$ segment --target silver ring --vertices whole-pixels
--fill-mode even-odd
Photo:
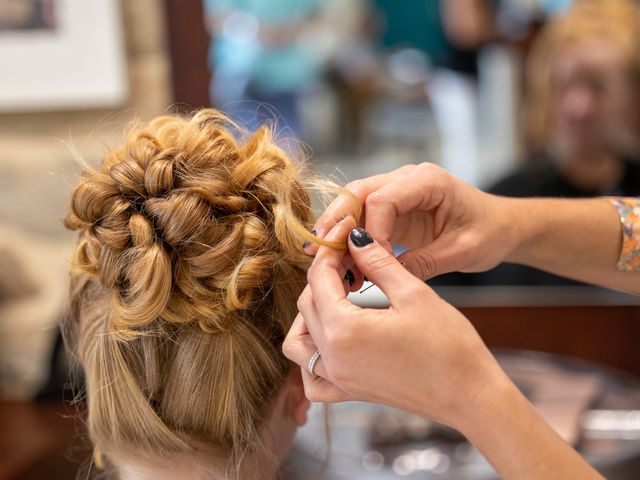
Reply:
[[[307,369],[308,369],[309,374],[313,376],[317,376],[314,372],[315,365],[320,356],[320,353],[317,349],[310,358]]]

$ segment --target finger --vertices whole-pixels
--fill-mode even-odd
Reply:
[[[343,255],[342,264],[346,272],[344,277],[345,283],[346,292],[354,292],[359,290],[364,282],[364,277],[363,275],[354,263],[354,262],[349,253]]]
[[[307,285],[300,296],[297,303],[299,313],[295,320],[297,321],[299,316],[302,320],[305,328],[315,344],[322,350],[326,344],[324,329],[322,324],[319,320],[319,315],[313,298],[311,289],[309,285]]]
[[[395,306],[401,305],[410,300],[407,295],[412,295],[415,290],[409,287],[427,286],[406,270],[402,264],[391,254],[371,237],[368,232],[360,228],[354,228],[350,234],[349,249],[355,263],[365,276],[379,287],[389,299],[390,305]]]
[[[359,269],[351,259],[351,264],[350,271],[352,272],[354,280],[350,285],[349,292],[354,292],[359,291],[362,287],[365,281],[365,277]]]
[[[344,391],[327,380],[327,375],[322,356],[317,359],[314,366],[314,376],[308,371],[309,361],[317,349],[312,339],[309,334],[302,316],[298,315],[294,321],[290,330],[283,344],[283,352],[285,356],[295,363],[300,366],[306,397],[311,401],[336,402],[343,401],[351,399]]]
[[[305,346],[302,345],[304,336],[309,334],[309,332],[304,321],[302,314],[298,313],[291,326],[282,344],[282,351],[285,357],[299,365],[302,366],[304,362],[304,355],[306,355]]]
[[[312,336],[308,330],[302,314],[298,314],[283,344],[283,352],[286,357],[304,369],[308,369],[309,363],[313,355],[318,349]],[[318,358],[314,365],[314,373],[319,376],[327,379],[327,373],[321,358]]]
[[[369,195],[394,179],[405,175],[409,172],[415,169],[415,165],[406,165],[391,172],[376,175],[352,182],[344,188],[351,194],[345,192],[339,195],[327,208],[320,217],[316,220],[313,231],[318,237],[323,238],[336,224],[340,219],[350,215],[355,217],[354,212],[354,201],[360,204],[360,208],[364,205],[366,200]],[[305,251],[309,254],[315,254],[319,248],[316,245],[310,244],[305,247]],[[355,218],[358,223],[362,218]]]
[[[422,164],[416,168],[411,176],[405,176],[383,186],[367,197],[365,205],[366,220],[365,229],[387,250],[391,251],[391,240],[397,217],[415,210],[429,211],[437,207],[444,199],[444,185],[447,174],[439,167],[429,164]]]
[[[332,316],[330,312],[342,306],[348,305],[353,306],[346,298],[346,294],[343,284],[343,261],[344,253],[327,247],[321,247],[307,273],[308,284],[318,315],[315,319],[312,315],[307,321],[310,329],[314,328],[313,322],[331,320]],[[327,239],[347,242],[345,241],[351,229],[355,227],[355,222],[352,217],[347,217],[327,234]]]
[[[456,240],[456,233],[449,233],[439,237],[431,244],[424,247],[415,248],[404,252],[398,256],[398,261],[402,263],[406,269],[418,278],[424,281],[439,275],[455,271],[461,271],[464,267],[464,262],[467,261],[468,255],[461,248]]]
[[[335,403],[340,402],[354,400],[351,396],[327,380],[319,376],[313,376],[308,373],[305,368],[301,368],[301,373],[305,394],[308,400],[315,402]]]
[[[323,326],[320,321],[319,316],[313,296],[310,283],[308,284],[300,295],[297,301],[297,306],[298,310],[304,319],[306,326],[317,345],[324,348],[325,342],[325,336]],[[358,268],[354,266],[354,262],[350,255],[338,252],[339,263],[333,273],[341,278],[341,297],[344,299],[352,288],[354,288],[363,283],[363,277]],[[345,238],[350,226],[354,225],[353,219],[338,227],[344,231],[344,234],[337,230],[330,232],[328,237],[332,240],[340,238]],[[309,269],[308,277],[312,276],[312,269]],[[337,282],[335,282],[336,287],[337,289]]]

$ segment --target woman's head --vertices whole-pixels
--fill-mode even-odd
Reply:
[[[637,112],[640,102],[637,92],[640,82],[640,19],[637,6],[630,0],[581,0],[564,16],[554,21],[542,32],[531,53],[527,71],[528,84],[527,121],[529,140],[534,148],[548,148],[560,156],[586,156],[604,151],[616,154],[634,154],[637,148],[636,136],[640,133],[640,117]]]
[[[288,444],[296,423],[303,423],[307,405],[298,379],[281,352],[281,343],[296,314],[296,300],[304,287],[309,258],[301,249],[312,220],[308,193],[301,170],[273,143],[267,127],[250,135],[239,133],[220,113],[205,109],[188,118],[165,115],[129,132],[122,146],[108,153],[98,171],[85,172],[74,192],[65,226],[79,232],[79,241],[72,260],[72,299],[68,327],[85,373],[89,433],[96,450],[96,459],[126,469],[174,459],[205,459],[213,467],[240,462],[241,456],[254,457],[271,432],[279,429],[277,442]],[[283,428],[284,417],[291,419],[292,428]]]

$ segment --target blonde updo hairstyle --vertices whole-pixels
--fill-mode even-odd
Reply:
[[[216,110],[202,110],[187,118],[165,115],[129,132],[123,145],[107,154],[99,170],[85,172],[73,193],[65,226],[80,233],[71,264],[72,287],[70,313],[66,327],[85,374],[89,435],[94,446],[94,460],[100,468],[121,457],[143,459],[170,458],[174,455],[211,456],[211,451],[233,463],[260,445],[260,426],[268,414],[266,409],[291,366],[281,352],[282,342],[297,312],[295,301],[306,284],[305,275],[311,259],[302,251],[303,241],[318,241],[308,230],[312,224],[309,191],[317,182],[307,183],[301,165],[296,164],[273,142],[270,129],[264,126],[249,136]]]
[[[544,149],[550,136],[552,95],[552,74],[555,58],[559,51],[567,47],[588,40],[598,39],[608,42],[623,55],[626,71],[636,88],[640,88],[640,9],[634,0],[576,0],[566,14],[557,18],[545,27],[535,42],[527,60],[527,92],[525,116],[527,141],[530,148],[534,150]],[[630,137],[634,139],[640,135],[640,120],[637,115],[630,122]],[[633,145],[631,149],[637,149],[637,145]]]

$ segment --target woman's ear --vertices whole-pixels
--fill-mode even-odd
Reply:
[[[297,426],[303,426],[307,421],[307,412],[310,407],[310,401],[306,398],[300,369],[297,365],[292,367],[288,373],[285,381],[287,398],[286,403],[287,414],[291,416]]]

